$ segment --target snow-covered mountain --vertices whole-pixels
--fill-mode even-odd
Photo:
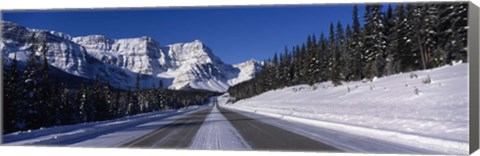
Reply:
[[[32,41],[46,39],[48,47],[47,58],[51,66],[58,68],[66,73],[85,78],[92,79],[97,77],[104,81],[109,81],[113,86],[124,89],[134,88],[138,73],[141,79],[141,87],[145,88],[158,86],[160,79],[167,88],[176,89],[199,89],[222,92],[226,91],[228,87],[252,78],[260,70],[261,64],[255,60],[251,60],[241,63],[232,65],[226,64],[213,54],[211,49],[199,40],[188,43],[180,43],[163,46],[152,38],[146,37],[119,39],[113,39],[100,35],[94,35],[75,37],[59,32],[31,29],[9,22],[2,22],[2,40],[0,44],[0,48],[7,65],[13,59],[15,52],[19,61],[25,61],[30,53],[33,45]]]

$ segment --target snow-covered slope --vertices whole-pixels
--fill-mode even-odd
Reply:
[[[264,114],[294,121],[299,121],[320,126],[320,127],[353,133],[378,139],[386,140],[411,146],[415,146],[448,153],[468,153],[469,130],[468,103],[468,64],[464,63],[434,69],[394,75],[364,82],[360,81],[347,83],[334,87],[331,82],[319,83],[313,86],[305,85],[299,85],[271,91],[262,94],[249,99],[242,100],[225,106],[233,108]]]
[[[252,79],[255,75],[256,72],[261,70],[261,63],[260,63],[253,59],[252,59],[245,62],[237,64],[234,64],[233,67],[240,70],[237,76],[234,76],[228,80],[228,83],[233,86],[234,85],[242,82],[248,80]]]
[[[31,51],[32,43],[29,41],[33,38],[39,40],[45,37],[49,47],[47,57],[51,65],[73,75],[93,79],[97,77],[104,81],[108,81],[114,86],[120,88],[127,89],[135,87],[137,74],[141,74],[141,87],[151,87],[157,85],[161,79],[165,85],[172,89],[201,89],[222,92],[226,91],[230,86],[252,78],[254,73],[258,72],[260,64],[248,61],[239,65],[230,65],[224,63],[212,53],[211,49],[199,40],[188,43],[180,43],[163,46],[152,38],[146,37],[119,39],[111,39],[105,36],[99,35],[94,35],[74,37],[59,32],[31,29],[9,22],[2,22],[2,29],[3,33],[0,45],[1,50],[7,64],[13,59],[14,53],[17,53],[17,58],[22,61],[26,60]]]

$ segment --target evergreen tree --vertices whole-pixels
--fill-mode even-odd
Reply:
[[[353,17],[352,30],[352,41],[351,45],[352,53],[352,69],[351,67],[352,74],[351,79],[354,80],[358,80],[363,78],[362,73],[362,69],[364,65],[363,62],[363,55],[362,57],[363,51],[363,39],[360,37],[362,36],[361,32],[361,28],[359,18],[357,5],[354,5],[352,19]]]
[[[81,122],[79,116],[78,117],[79,110],[79,106],[77,102],[76,104],[76,98],[74,90],[68,88],[62,83],[58,84],[58,79],[57,77],[55,83],[57,87],[55,89],[54,95],[57,95],[58,98],[55,103],[59,103],[57,104],[60,105],[61,109],[59,111],[61,112],[57,112],[58,116],[60,116],[61,119],[57,125],[62,124],[72,124]]]
[[[310,35],[307,40],[307,49],[306,66],[306,80],[309,85],[313,85],[314,83],[318,82],[319,73],[320,71],[318,67],[317,67],[319,63],[318,51],[317,48],[315,36],[314,35],[313,39],[310,39]]]
[[[129,101],[127,111],[128,113],[126,114],[130,115],[134,115],[139,113],[140,111],[139,96],[141,96],[140,89],[140,74],[137,74],[136,84],[135,88],[134,95],[129,91]]]
[[[411,23],[413,27],[414,31],[413,37],[420,56],[420,64],[421,69],[427,69],[430,56],[433,50],[431,49],[435,49],[435,42],[436,36],[435,28],[438,22],[436,14],[437,14],[436,6],[429,4],[419,4],[412,7],[408,10],[413,12],[412,19],[410,19]]]
[[[366,6],[365,21],[365,44],[363,56],[364,56],[365,65],[363,69],[363,75],[368,78],[372,78],[376,76],[381,76],[382,74],[383,68],[385,64],[385,59],[386,37],[384,33],[384,24],[382,15],[381,10],[381,5],[377,4],[370,4]]]
[[[66,101],[62,101],[63,93],[63,86],[59,83],[59,79],[58,76],[56,76],[54,82],[51,87],[47,88],[48,90],[48,102],[50,105],[48,108],[50,114],[46,114],[51,118],[51,123],[49,124],[56,125],[60,125],[66,122],[67,122],[68,118],[70,114],[75,114],[74,112],[70,112],[67,110],[68,106]]]
[[[101,111],[102,111],[106,114],[104,116],[103,114],[103,119],[110,119],[114,118],[114,113],[115,111],[113,109],[115,106],[113,99],[112,92],[110,88],[110,84],[108,80],[107,83],[103,85],[103,92],[104,102],[101,107],[102,109],[98,110]]]
[[[399,38],[398,34],[399,30],[398,14],[394,15],[391,5],[389,5],[388,8],[385,20],[386,24],[385,31],[386,31],[387,39],[387,46],[385,52],[386,59],[385,66],[383,70],[384,75],[389,75],[400,72],[400,62],[398,54],[399,52],[399,46],[398,42]]]
[[[339,47],[336,40],[335,30],[332,22],[330,25],[330,40],[328,52],[329,53],[328,56],[330,56],[328,68],[329,72],[329,78],[335,86],[336,85],[340,85],[341,83],[341,76],[340,72],[341,67],[340,60],[340,54]]]
[[[77,95],[77,102],[79,105],[79,109],[78,107],[79,112],[78,117],[80,122],[85,122],[89,121],[89,113],[91,106],[90,108],[90,103],[87,97],[88,95],[87,87],[86,86],[82,84],[80,87],[80,89]]]
[[[453,61],[457,61],[462,60],[463,62],[467,62],[467,52],[465,47],[467,47],[467,37],[468,23],[467,19],[468,9],[467,11],[468,5],[467,3],[443,3],[438,5],[438,10],[439,20],[438,29],[439,49],[435,52],[434,57],[435,64],[440,65],[450,63]]]
[[[301,84],[307,83],[306,78],[308,68],[308,64],[306,63],[307,57],[307,52],[306,45],[304,44],[302,44],[299,55],[299,74],[298,80],[300,80],[296,83]]]
[[[161,80],[159,80],[159,85],[157,89],[156,88],[156,92],[155,95],[157,96],[156,99],[157,100],[156,103],[158,108],[161,109],[165,109],[165,97],[164,93],[165,94],[163,86],[163,81]]]
[[[339,21],[337,24],[337,31],[336,35],[337,47],[335,59],[335,64],[336,68],[333,70],[337,70],[337,72],[339,80],[344,80],[346,76],[346,71],[344,70],[345,62],[347,58],[346,57],[347,50],[346,39],[344,32],[344,30],[342,25]]]
[[[344,74],[344,79],[348,81],[350,81],[354,80],[356,76],[354,76],[355,74],[353,69],[355,68],[354,65],[355,60],[356,62],[354,55],[354,50],[353,50],[351,45],[353,44],[353,33],[349,24],[348,26],[347,24],[345,36],[346,40],[343,46],[344,51],[343,60],[344,64],[342,70]]]
[[[19,101],[19,97],[18,94],[20,86],[19,81],[19,73],[18,68],[17,53],[14,53],[14,59],[12,60],[12,64],[9,70],[4,64],[3,76],[4,88],[4,96],[3,94],[4,100],[3,118],[4,120],[4,132],[11,132],[19,130],[16,124],[20,120],[19,112],[21,109]]]
[[[420,69],[423,67],[422,62],[420,54],[421,52],[419,44],[419,39],[418,34],[419,30],[417,30],[421,19],[417,19],[419,18],[423,18],[421,12],[419,11],[419,7],[413,4],[407,4],[406,7],[406,21],[404,27],[406,29],[406,33],[404,36],[406,39],[406,47],[409,47],[404,49],[407,51],[402,51],[403,55],[402,60],[404,71],[410,71]]]
[[[317,65],[316,65],[319,70],[319,76],[317,80],[318,82],[327,81],[329,78],[329,69],[328,71],[329,65],[328,46],[327,39],[326,39],[324,34],[322,33],[321,33],[319,41],[318,55],[319,61]]]
[[[454,15],[451,17],[453,21],[452,24],[452,29],[454,33],[452,34],[454,42],[453,40],[451,43],[451,48],[449,56],[450,56],[449,62],[454,60],[456,61],[460,61],[466,62],[468,61],[467,52],[467,45],[468,23],[468,3],[462,2],[464,3],[457,3],[453,5],[454,7]]]
[[[108,111],[105,106],[105,99],[104,94],[102,90],[103,87],[102,86],[99,76],[96,76],[95,80],[92,87],[92,107],[91,112],[92,116],[88,117],[90,118],[90,121],[103,120],[105,119],[104,113]]]
[[[401,72],[407,72],[418,69],[419,65],[418,52],[417,53],[418,48],[416,48],[416,44],[414,44],[415,39],[414,36],[414,30],[411,19],[413,18],[413,8],[414,10],[413,4],[407,4],[405,9],[403,5],[398,5],[395,12],[398,17],[398,21],[397,24],[399,28],[398,30],[398,47],[399,55],[401,66]]]

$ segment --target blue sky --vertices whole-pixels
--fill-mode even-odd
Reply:
[[[169,44],[181,42],[190,42],[198,38],[212,49],[213,53],[227,63],[237,63],[245,61],[251,58],[262,60],[272,57],[275,52],[282,52],[285,46],[290,47],[304,42],[309,34],[315,33],[318,38],[321,31],[328,35],[330,21],[335,23],[339,21],[345,26],[352,23],[352,15],[353,5],[344,4],[342,5],[275,6],[226,7],[191,8],[162,8],[91,10],[66,10],[44,11],[9,11],[3,13],[3,20],[14,22],[30,28],[53,30],[66,33],[75,36],[81,36],[93,34],[104,35],[114,39],[145,36],[149,36],[160,42],[162,46]],[[359,15],[363,17],[364,5],[359,5]]]

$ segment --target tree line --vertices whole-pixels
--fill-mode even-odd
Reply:
[[[236,85],[229,88],[228,92],[234,101],[251,97],[270,90],[301,84],[307,84],[312,85],[319,82],[331,81],[335,85],[340,85],[344,82],[362,80],[370,80],[376,77],[381,77],[403,72],[428,69],[450,64],[454,61],[467,62],[467,32],[468,28],[467,15],[468,4],[463,2],[453,3],[417,3],[397,4],[394,9],[390,4],[384,12],[381,4],[366,4],[363,16],[363,26],[360,22],[357,5],[353,6],[352,25],[348,25],[344,28],[341,22],[335,23],[331,22],[328,37],[322,32],[318,39],[314,34],[308,36],[305,43],[290,48],[286,47],[283,53],[276,53],[272,58],[265,60],[261,71],[256,74],[255,78]]]
[[[204,91],[177,91],[164,89],[161,79],[157,86],[147,89],[140,89],[140,74],[137,75],[136,86],[133,90],[123,90],[114,88],[107,82],[103,82],[97,77],[92,84],[82,84],[79,88],[72,87],[58,80],[58,78],[52,78],[53,74],[49,73],[51,67],[49,66],[47,56],[48,46],[45,39],[37,39],[34,34],[28,42],[33,43],[30,49],[31,52],[24,67],[21,67],[17,60],[16,53],[10,65],[4,65],[3,76],[4,91],[3,100],[4,100],[3,113],[3,134],[14,132],[41,128],[59,125],[63,125],[106,120],[143,113],[171,109],[177,109],[193,105],[199,105],[205,102],[216,93]]]

